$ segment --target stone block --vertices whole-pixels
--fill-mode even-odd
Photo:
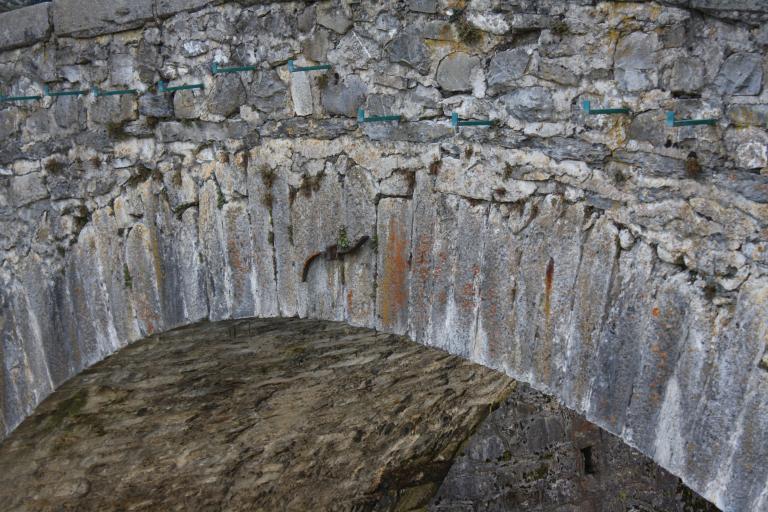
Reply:
[[[153,9],[154,5],[153,0],[54,0],[53,5],[53,21],[55,34],[59,36],[89,37],[97,35],[118,32],[138,27],[154,17]]]
[[[51,29],[49,15],[50,3],[43,3],[29,6],[0,14],[0,46],[0,50],[4,50],[27,46],[47,38]]]
[[[682,58],[675,61],[671,71],[668,88],[673,92],[694,93],[699,91],[704,84],[704,64],[700,59],[694,58]]]
[[[356,117],[358,108],[365,102],[366,86],[364,82],[355,76],[348,76],[344,82],[339,82],[327,85],[323,90],[321,98],[322,104],[328,114],[332,114],[350,117]]]
[[[723,64],[718,75],[715,79],[714,84],[717,90],[721,94],[736,95],[759,95],[761,90],[763,74],[762,65],[762,55],[755,53],[735,53],[728,57]]]
[[[422,74],[426,74],[429,70],[430,64],[430,57],[429,50],[423,41],[418,35],[410,34],[401,34],[391,41],[386,48],[386,52],[390,62],[405,64],[417,70]]]
[[[499,52],[493,56],[490,62],[487,75],[489,93],[493,94],[506,88],[513,86],[516,80],[520,79],[525,72],[531,57],[526,50],[521,48]]]
[[[450,54],[440,61],[437,70],[436,79],[442,89],[451,92],[463,92],[472,90],[471,74],[474,68],[479,65],[481,59],[469,55],[463,52],[455,52]]]
[[[651,33],[633,32],[620,40],[617,44],[614,60],[616,80],[621,88],[630,91],[638,91],[645,90],[655,87],[657,79],[655,70],[657,63],[656,51],[659,45],[657,33]]]
[[[191,11],[199,9],[213,3],[211,0],[156,0],[156,12],[159,17],[166,17],[182,11]]]
[[[344,34],[352,25],[352,21],[350,19],[344,12],[342,8],[329,2],[324,5],[318,6],[316,10],[317,22],[320,25],[330,29],[340,34]]]

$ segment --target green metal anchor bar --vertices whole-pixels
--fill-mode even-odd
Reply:
[[[76,96],[85,95],[89,92],[86,90],[74,90],[54,91],[50,91],[49,87],[45,85],[44,90],[44,96],[56,97],[63,96]]]
[[[204,89],[204,85],[202,83],[176,86],[168,87],[167,82],[161,81],[158,84],[158,92],[162,93],[169,92],[173,92],[183,90]]]
[[[668,110],[666,117],[666,125],[674,127],[682,126],[705,125],[717,125],[717,119],[712,118],[704,119],[675,120],[675,113]]]
[[[451,127],[468,126],[492,126],[495,122],[492,120],[459,120],[457,112],[452,112],[451,117]]]
[[[211,70],[212,74],[229,73],[243,72],[250,71],[254,71],[258,67],[249,65],[250,66],[225,67],[219,67],[217,63],[213,62],[211,65]]]
[[[398,115],[373,116],[367,117],[365,115],[364,109],[360,108],[358,110],[358,123],[382,122],[397,121],[399,122],[402,118],[402,116]]]
[[[582,106],[588,115],[604,115],[625,114],[629,114],[630,110],[627,108],[617,108],[595,109],[591,109],[591,104],[589,100],[582,101]]]
[[[135,89],[118,90],[104,91],[100,90],[98,87],[94,86],[92,88],[92,92],[96,97],[103,96],[125,95],[130,94],[137,94],[137,90]]]
[[[30,101],[39,100],[43,97],[38,95],[22,96],[4,96],[0,95],[0,102],[23,101]]]
[[[330,70],[332,65],[328,64],[324,64],[308,66],[296,66],[293,60],[288,60],[288,68],[289,72],[293,73],[298,72],[304,72],[320,70]]]

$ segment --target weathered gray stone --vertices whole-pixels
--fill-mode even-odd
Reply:
[[[246,90],[239,75],[234,73],[229,74],[217,75],[214,85],[207,94],[206,99],[206,105],[209,112],[226,117],[228,117],[239,111],[240,106],[244,104],[246,100]]]
[[[138,104],[139,114],[152,117],[163,118],[172,117],[174,113],[174,109],[170,95],[161,93],[159,94],[145,94],[140,97]]]
[[[726,114],[730,122],[739,127],[748,126],[764,126],[768,125],[768,105],[762,104],[733,104],[728,106]]]
[[[409,0],[408,9],[414,12],[418,12],[422,13],[433,14],[437,12],[437,0]]]
[[[77,37],[85,37],[122,31],[140,26],[145,21],[151,19],[154,15],[153,9],[154,5],[153,0],[55,0],[53,4],[52,18],[56,35],[71,35]]]
[[[45,178],[42,173],[36,172],[14,177],[11,182],[11,196],[14,206],[20,207],[28,204],[48,197],[48,192],[45,185]]]
[[[614,57],[615,76],[621,87],[629,91],[639,91],[654,88],[657,81],[657,73],[655,69],[657,65],[656,51],[659,47],[657,33],[633,32],[618,41]]]
[[[387,45],[386,50],[387,56],[390,62],[400,63],[405,64],[417,70],[422,74],[426,74],[429,70],[430,66],[429,49],[418,35],[404,33],[397,36]]]
[[[450,54],[441,60],[438,66],[436,74],[436,79],[441,88],[446,91],[453,92],[457,92],[470,91],[472,88],[471,75],[474,68],[479,65],[480,59],[463,52],[455,52]]]
[[[352,22],[344,12],[342,7],[331,2],[327,2],[317,6],[316,10],[317,22],[318,24],[328,28],[340,34],[344,34],[352,25]]]
[[[173,109],[175,117],[181,119],[196,119],[199,115],[201,107],[202,99],[199,94],[191,90],[185,91],[178,91],[173,94]]]
[[[704,86],[704,64],[699,58],[683,58],[675,60],[670,75],[668,88],[673,92],[694,93],[699,91]]]
[[[487,81],[490,93],[493,94],[502,91],[511,87],[522,77],[526,70],[531,57],[525,48],[519,48],[496,53],[491,59],[488,69],[487,76]]]
[[[570,86],[578,85],[580,81],[580,77],[576,75],[573,71],[555,62],[548,60],[542,59],[537,62],[536,68],[533,72],[534,75],[546,80],[560,84]]]
[[[723,64],[718,75],[715,79],[714,84],[719,93],[731,95],[757,95],[761,92],[763,75],[762,64],[762,55],[753,53],[735,53],[727,58]]]
[[[103,96],[95,98],[88,110],[89,121],[93,123],[113,126],[118,127],[127,121],[136,119],[137,115],[137,99],[135,95],[125,94],[127,95]]]
[[[204,7],[212,3],[211,0],[155,0],[156,4],[155,7],[157,15],[161,17],[165,17],[179,12],[196,10]]]
[[[287,87],[279,78],[275,70],[258,70],[255,75],[248,89],[248,103],[265,112],[274,112],[286,108],[287,104]]]
[[[327,58],[327,53],[330,46],[330,43],[327,30],[318,29],[308,38],[302,43],[303,53],[306,58],[318,62],[325,62]]]
[[[349,117],[356,117],[358,108],[365,102],[366,92],[366,85],[356,76],[348,76],[344,80],[335,83],[329,84],[322,90],[322,105],[329,114],[341,115]]]
[[[500,99],[509,115],[524,121],[539,121],[547,119],[551,116],[553,109],[551,94],[549,90],[543,87],[536,86],[517,89],[516,90],[501,97]]]
[[[291,73],[291,81],[290,88],[294,112],[298,116],[306,116],[312,114],[313,110],[313,105],[312,90],[310,84],[310,79],[308,73]]]
[[[4,13],[0,13],[0,25],[3,29],[0,33],[0,50],[6,50],[31,45],[46,38],[51,30],[49,15],[50,9],[50,2],[36,5],[32,5]]]

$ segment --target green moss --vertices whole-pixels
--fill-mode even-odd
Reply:
[[[459,39],[465,44],[470,45],[476,44],[482,40],[482,31],[470,23],[462,17],[456,21],[456,27]]]
[[[222,209],[226,201],[222,191],[221,191],[220,187],[217,187],[217,205],[218,209]]]
[[[124,264],[123,272],[124,274],[124,283],[125,287],[130,288],[132,288],[132,277],[127,266],[127,264]]]
[[[348,238],[345,226],[343,226],[339,229],[339,233],[337,241],[337,249],[343,251],[347,250],[350,246],[350,242]]]

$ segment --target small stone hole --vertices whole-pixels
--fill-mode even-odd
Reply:
[[[592,453],[592,448],[593,447],[589,446],[581,449],[581,453],[583,458],[585,474],[596,474],[596,469]]]

